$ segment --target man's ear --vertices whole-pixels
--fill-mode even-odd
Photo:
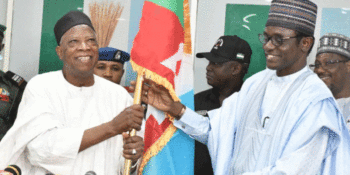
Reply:
[[[347,72],[350,73],[350,61],[348,61],[345,63],[347,70]],[[350,59],[346,58],[344,58],[348,60]]]
[[[237,75],[241,73],[239,72],[241,72],[243,68],[241,64],[237,63],[232,63],[233,65],[231,69],[232,71],[232,75]]]
[[[59,46],[57,46],[55,50],[56,50],[56,53],[61,61],[63,59],[62,56],[62,48]]]
[[[313,37],[303,37],[300,42],[299,45],[300,43],[302,51],[306,53],[310,50],[313,45],[314,40]]]

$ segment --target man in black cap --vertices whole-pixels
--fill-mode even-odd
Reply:
[[[348,129],[350,129],[350,65],[350,38],[344,35],[339,34],[335,33],[328,33],[321,37],[319,45],[317,49],[315,64],[310,65],[311,68],[314,68],[314,72],[319,76],[331,91],[339,106],[343,114],[343,116],[347,124]]]
[[[197,58],[205,58],[210,62],[206,68],[207,72],[206,74],[207,82],[212,88],[196,94],[194,98],[195,106],[195,111],[200,114],[207,117],[207,111],[221,107],[223,100],[234,93],[239,91],[243,83],[243,79],[248,70],[249,65],[252,52],[248,43],[244,40],[235,35],[233,36],[222,36],[217,40],[212,49],[211,52],[197,53]],[[194,168],[195,174],[213,174],[213,171],[210,157],[207,146],[195,140],[195,166]]]
[[[244,40],[235,35],[233,36],[221,36],[217,41],[210,52],[198,53],[195,55],[199,58],[205,58],[210,62],[206,68],[207,72],[206,76],[208,84],[212,86],[213,88],[199,93],[195,95],[195,109],[197,112],[201,110],[209,110],[217,108],[221,106],[223,100],[235,92],[239,91],[243,83],[243,79],[248,70],[249,65],[252,52],[250,47],[248,43]],[[205,111],[199,112],[205,115]]]
[[[93,74],[93,70],[98,58],[98,45],[94,29],[88,16],[79,11],[71,11],[58,20],[54,28],[57,44],[56,51],[63,64],[62,70],[38,75],[29,82],[20,105],[17,119],[14,125],[5,136],[0,144],[0,169],[4,168],[9,164],[15,164],[21,167],[23,174],[44,174],[48,173],[73,175],[84,174],[89,171],[93,171],[97,174],[119,174],[123,171],[124,157],[133,161],[133,171],[136,167],[136,161],[141,157],[143,150],[143,139],[139,136],[132,137],[123,133],[133,129],[140,130],[143,117],[143,108],[139,105],[132,105],[132,98],[124,88],[118,85]]]
[[[199,115],[179,102],[174,102],[165,88],[157,85],[151,80],[146,79],[142,92],[142,100],[158,109],[167,113],[175,118],[174,125],[197,140],[205,143],[208,147],[215,175],[240,174],[254,175],[261,174],[348,174],[347,164],[350,160],[350,136],[332,94],[321,80],[306,65],[307,57],[314,43],[313,37],[317,14],[317,5],[308,0],[273,0],[264,32],[259,37],[266,55],[267,68],[247,79],[239,92],[232,95],[224,100],[221,108],[209,111],[208,118]]]
[[[123,51],[110,47],[99,48],[99,57],[98,62],[95,67],[94,69],[94,73],[99,76],[109,80],[117,84],[120,84],[120,82],[124,73],[124,63],[130,60],[130,55],[127,53]]]

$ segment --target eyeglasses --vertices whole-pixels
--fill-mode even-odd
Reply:
[[[286,40],[299,37],[299,35],[294,36],[290,37],[283,37],[278,35],[268,36],[265,34],[258,34],[259,40],[263,45],[267,44],[271,39],[272,44],[277,47],[282,45],[284,42]]]
[[[335,68],[337,63],[344,63],[350,60],[343,60],[345,61],[337,60],[329,60],[324,63],[322,63],[310,64],[309,67],[312,68],[317,69],[321,67],[324,69],[330,70],[331,69]]]

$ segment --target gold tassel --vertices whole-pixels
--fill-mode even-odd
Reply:
[[[189,4],[188,0],[184,0],[183,4],[184,12],[184,53],[188,54],[192,54],[192,50],[191,35],[190,17],[190,11]]]

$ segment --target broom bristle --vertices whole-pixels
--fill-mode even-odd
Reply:
[[[112,2],[108,3],[105,1],[101,3],[93,2],[89,4],[90,14],[91,20],[96,32],[97,38],[98,44],[99,42],[99,47],[107,47],[109,44],[111,40],[116,27],[117,27],[118,22],[121,15],[124,7],[118,2],[119,3],[114,3]]]

